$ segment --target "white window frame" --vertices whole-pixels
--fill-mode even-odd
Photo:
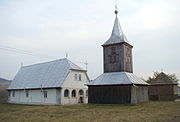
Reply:
[[[76,74],[74,74],[74,79],[77,80],[78,80],[78,75]]]
[[[48,91],[43,91],[43,95],[45,99],[46,98],[48,97]]]
[[[82,81],[82,78],[80,73],[78,77],[79,81]]]
[[[71,93],[71,97],[74,98],[76,97],[76,90],[74,88]]]
[[[67,89],[65,89],[64,92],[64,97],[67,98],[69,97],[69,92],[71,92]],[[67,90],[67,94],[66,92]]]
[[[29,91],[25,91],[26,98],[30,97],[29,96]]]
[[[12,94],[13,97],[15,97],[15,91],[13,91]]]

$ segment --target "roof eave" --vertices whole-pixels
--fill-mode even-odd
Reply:
[[[126,42],[117,42],[119,43],[106,44],[105,43],[102,45],[100,46],[104,47],[111,46],[119,44],[124,44],[132,48],[133,48],[133,46]]]
[[[87,72],[87,70],[81,69],[71,69],[69,70],[80,71]]]
[[[5,89],[9,91],[10,90],[33,90],[44,89],[48,89],[61,88],[59,89],[63,88],[61,86],[59,87],[48,87],[36,88],[23,88],[25,89],[19,88],[15,89],[9,88]]]
[[[179,85],[176,83],[150,83],[150,85]]]
[[[149,86],[149,84],[136,84],[130,83],[132,84],[98,84],[94,85],[90,84],[87,84],[87,86],[122,86],[131,85],[144,86]]]

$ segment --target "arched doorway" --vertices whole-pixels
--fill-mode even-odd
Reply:
[[[79,90],[79,96],[78,103],[84,103],[84,91],[83,90]]]
[[[73,89],[71,95],[73,98],[76,97],[76,91],[74,90]]]

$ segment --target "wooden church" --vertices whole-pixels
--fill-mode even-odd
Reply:
[[[148,84],[144,81],[135,75],[133,73],[132,51],[133,45],[129,44],[121,28],[117,15],[118,11],[116,9],[115,11],[115,15],[116,15],[113,28],[112,33],[109,39],[102,45],[103,49],[104,71],[105,72],[88,84],[88,102],[90,103],[103,104],[117,104],[136,103],[144,102],[148,101]]]

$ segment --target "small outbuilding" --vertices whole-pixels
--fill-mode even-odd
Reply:
[[[153,101],[174,101],[178,96],[178,83],[171,80],[165,73],[161,72],[150,84],[149,91],[149,99]]]

